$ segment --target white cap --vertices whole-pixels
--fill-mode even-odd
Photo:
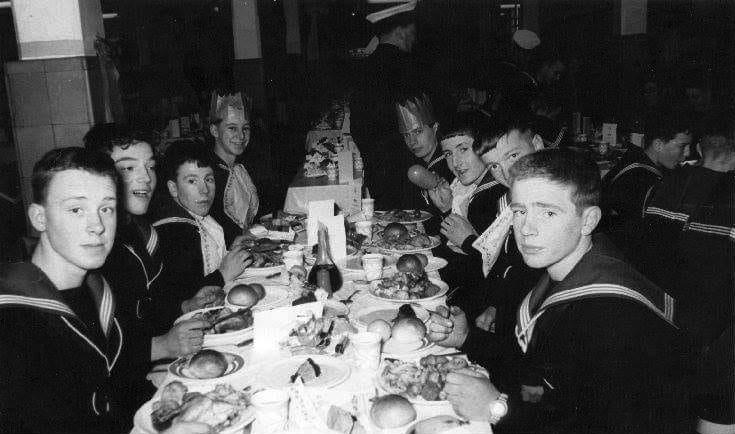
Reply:
[[[512,38],[515,43],[521,48],[528,50],[530,50],[536,47],[540,44],[540,40],[536,33],[532,31],[524,29],[520,29],[515,31]]]
[[[413,11],[416,7],[418,0],[402,0],[398,1],[394,0],[368,0],[368,3],[373,4],[384,4],[388,3],[394,5],[384,9],[367,15],[366,18],[369,22],[373,24],[390,17],[403,13]]]

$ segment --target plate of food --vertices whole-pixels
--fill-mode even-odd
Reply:
[[[439,246],[441,243],[439,238],[427,235],[415,229],[409,229],[405,224],[394,222],[388,224],[382,231],[374,234],[372,244],[383,252],[398,255],[409,253],[417,253],[427,251]]]
[[[393,209],[395,210],[383,211],[375,211],[374,215],[377,220],[382,222],[389,223],[415,224],[429,220],[433,215],[427,211],[423,210],[405,210]]]
[[[380,300],[401,303],[408,301],[419,303],[436,299],[446,294],[449,288],[447,283],[438,279],[429,278],[425,275],[419,275],[412,273],[400,272],[400,271],[389,277],[386,277],[376,282],[369,292],[370,295]]]
[[[185,383],[196,382],[206,382],[211,383],[212,379],[217,379],[229,376],[241,370],[244,366],[244,359],[238,355],[226,352],[221,352],[210,349],[203,349],[195,353],[187,356],[181,357],[169,365],[169,372],[181,381]]]
[[[300,377],[306,387],[332,388],[344,382],[349,378],[351,371],[349,366],[344,362],[334,357],[321,355],[303,355],[292,357],[269,365],[262,369],[258,377],[263,379],[264,386],[274,388],[288,388]]]
[[[487,378],[489,374],[484,368],[471,363],[463,356],[428,355],[417,361],[410,361],[391,359],[385,359],[381,365],[376,380],[378,387],[384,392],[390,394],[397,394],[405,397],[414,404],[427,405],[447,405],[446,395],[443,391],[447,374],[459,371],[463,373]]]
[[[134,417],[134,427],[141,432],[148,434],[156,434],[169,428],[179,422],[200,422],[210,426],[211,432],[221,434],[230,434],[241,433],[245,427],[253,421],[255,417],[254,409],[251,404],[249,388],[238,390],[227,384],[218,384],[214,387],[208,386],[193,387],[185,385],[177,380],[163,387],[160,396],[145,403],[136,413]]]
[[[203,347],[208,347],[219,346],[238,343],[253,336],[252,335],[253,316],[250,309],[234,310],[225,306],[220,306],[201,309],[196,310],[183,315],[176,320],[174,324],[191,319],[202,320],[215,324],[212,328],[206,329],[204,333]]]
[[[403,316],[415,316],[423,322],[428,321],[430,314],[428,310],[418,305],[405,304],[399,307],[390,308],[370,306],[358,311],[355,315],[355,321],[360,325],[366,327],[378,320],[386,321],[389,324],[393,324]]]

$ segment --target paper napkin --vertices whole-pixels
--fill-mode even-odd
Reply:
[[[334,217],[334,199],[329,200],[313,201],[308,202],[307,239],[307,244],[310,246],[317,244],[318,240],[317,234],[319,221],[327,217]]]

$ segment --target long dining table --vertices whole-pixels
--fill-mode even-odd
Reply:
[[[346,351],[339,358],[350,367],[350,373],[344,382],[328,389],[308,388],[309,395],[316,407],[325,413],[319,416],[326,417],[326,410],[333,405],[357,411],[357,418],[365,428],[368,434],[394,433],[398,434],[397,430],[381,430],[372,423],[369,417],[370,400],[384,393],[377,387],[376,378],[379,371],[366,369],[357,361],[352,347],[348,345]],[[268,383],[263,373],[270,365],[291,356],[285,349],[275,358],[262,359],[254,351],[253,344],[243,346],[227,345],[218,347],[214,349],[239,355],[244,361],[244,368],[222,381],[239,390],[249,385],[253,391],[263,387]],[[367,309],[396,308],[397,304],[377,299],[364,289],[364,273],[360,271],[342,270],[344,283],[342,288],[333,294],[333,299],[338,301],[350,298],[348,318],[350,323],[363,332],[366,328],[358,322],[357,315]],[[414,405],[417,412],[416,421],[438,415],[457,415],[447,402],[435,403],[426,405]],[[273,288],[284,287],[281,275],[276,276],[254,276],[243,278],[240,282],[264,284],[267,292]],[[428,347],[406,355],[404,360],[417,360],[426,355],[457,353],[457,349],[432,345]],[[492,433],[490,424],[482,422],[473,422],[463,427],[463,433]],[[269,307],[270,309],[290,305],[300,294],[299,290],[289,289],[288,297]],[[159,386],[163,386],[177,379],[172,373],[164,371],[154,380]],[[283,432],[290,434],[314,432],[335,432],[322,429],[306,430],[303,426]],[[446,303],[446,296],[442,296],[423,307],[430,309]],[[131,434],[143,434],[148,432],[140,429],[137,421],[138,417],[150,417],[150,414],[136,414],[136,427],[132,429]],[[150,400],[155,401],[161,397],[161,387]],[[332,339],[332,343],[327,352],[331,353],[338,339]],[[438,278],[438,271],[429,272],[429,277]],[[242,433],[250,433],[251,425],[248,425]],[[405,429],[400,434],[404,434]]]

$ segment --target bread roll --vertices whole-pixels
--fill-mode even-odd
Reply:
[[[416,419],[416,411],[410,402],[405,398],[399,395],[392,394],[380,397],[374,400],[370,413],[371,419],[376,426],[382,429],[389,429],[402,427],[410,423]]]

